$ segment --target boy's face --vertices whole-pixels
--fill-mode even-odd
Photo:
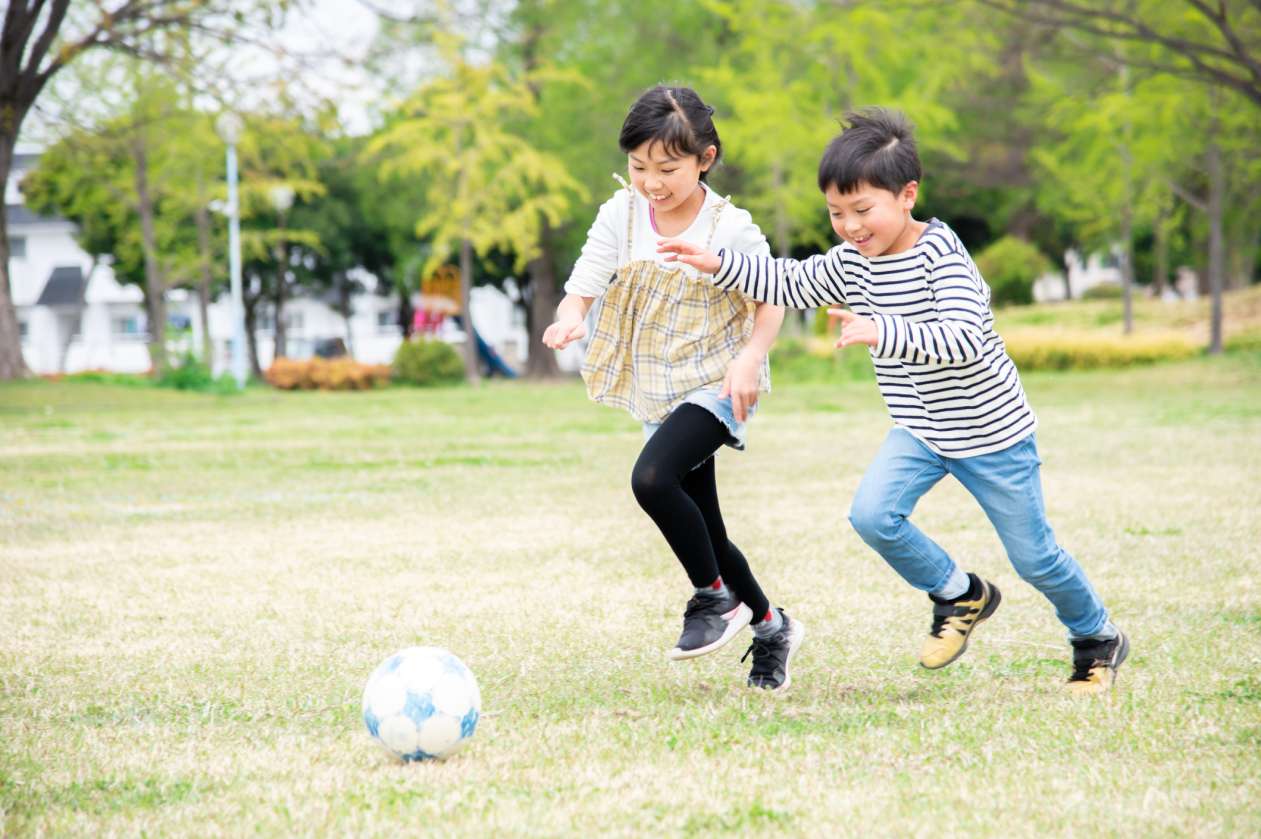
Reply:
[[[918,237],[918,231],[913,224],[910,213],[917,197],[918,183],[912,180],[897,193],[862,182],[855,191],[842,194],[833,183],[824,191],[832,226],[838,237],[851,244],[867,258],[898,253],[911,247]]]
[[[633,187],[647,198],[658,214],[667,214],[683,205],[695,192],[701,174],[711,166],[717,152],[716,146],[709,146],[703,155],[676,155],[665,148],[659,141],[651,140],[628,152],[629,171]]]

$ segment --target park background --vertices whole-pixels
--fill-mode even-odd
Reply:
[[[7,199],[0,235],[0,834],[387,833],[925,835],[952,827],[983,835],[1241,835],[1261,833],[1261,527],[1261,288],[1261,10],[1251,2],[532,2],[11,0],[0,45],[0,163]],[[928,611],[848,529],[847,502],[889,425],[864,353],[832,351],[824,316],[791,317],[772,356],[776,390],[762,404],[748,453],[721,456],[724,507],[773,598],[810,626],[788,697],[749,694],[734,649],[681,668],[663,661],[688,591],[671,555],[628,491],[640,433],[628,416],[586,402],[572,365],[538,344],[591,220],[626,165],[615,138],[630,102],[658,81],[693,85],[714,108],[725,156],[711,183],[754,214],[778,254],[807,255],[833,242],[813,172],[845,109],[882,104],[912,117],[926,170],[917,217],[941,217],[959,232],[994,290],[997,320],[1038,412],[1049,516],[1135,643],[1116,694],[1098,703],[1067,700],[1068,649],[1050,611],[1012,572],[978,508],[952,483],[923,500],[916,520],[1003,588],[1006,604],[964,659],[942,673],[920,673],[913,657]],[[469,750],[443,764],[397,767],[371,745],[358,718],[358,691],[380,658],[415,642],[449,646],[481,679],[486,715]],[[230,375],[231,317],[223,113],[237,114],[242,274],[250,381],[242,391]],[[497,354],[480,356],[451,313],[468,311]],[[486,357],[504,359],[521,380],[484,382]]]

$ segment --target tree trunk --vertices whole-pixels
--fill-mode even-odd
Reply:
[[[1158,299],[1162,297],[1168,283],[1169,273],[1169,215],[1167,205],[1162,204],[1158,211],[1154,226],[1154,265],[1152,281],[1153,295]]]
[[[410,340],[413,332],[414,316],[414,309],[411,302],[410,291],[405,281],[395,286],[399,295],[398,316],[400,329],[404,341]]]
[[[263,295],[243,295],[242,305],[244,313],[246,340],[251,370],[254,377],[261,378],[262,374],[258,353],[256,329],[257,315],[257,307]]]
[[[1064,300],[1069,301],[1073,299],[1073,291],[1071,282],[1072,264],[1069,254],[1070,253],[1067,249],[1062,256],[1062,261],[1064,269]]]
[[[195,218],[199,256],[200,280],[197,286],[198,307],[202,328],[201,360],[210,370],[214,369],[213,348],[208,311],[213,276],[210,222],[206,199],[204,178],[199,175],[198,182],[199,193]]]
[[[9,268],[10,248],[7,227],[7,209],[0,207],[0,381],[22,378],[28,375],[29,371],[22,356],[20,330],[12,295]],[[7,124],[0,128],[0,188],[5,188],[11,171],[17,126],[13,126],[11,134]]]
[[[274,306],[273,351],[273,360],[287,356],[287,332],[284,317],[284,306],[286,301],[287,285],[287,257],[286,248],[282,245],[277,245],[275,255],[277,266],[276,283],[273,301]]]
[[[469,239],[465,238],[460,241],[460,279],[461,311],[466,338],[464,348],[466,376],[470,384],[477,384],[480,379],[479,365],[474,328],[471,312],[472,256],[472,245]]]
[[[1132,298],[1134,279],[1134,258],[1132,212],[1127,200],[1123,206],[1121,215],[1122,251],[1121,266],[1122,272],[1123,333],[1127,335],[1133,331]]]
[[[130,145],[135,166],[135,186],[137,197],[137,209],[140,218],[145,271],[145,298],[149,322],[149,351],[153,368],[159,377],[168,367],[165,344],[166,311],[165,296],[165,284],[158,256],[153,197],[149,188],[147,150],[143,138],[138,138]]]
[[[1224,245],[1223,226],[1225,185],[1222,168],[1221,151],[1215,135],[1217,127],[1215,123],[1211,130],[1214,134],[1207,147],[1206,164],[1209,186],[1209,192],[1207,205],[1209,221],[1209,249],[1208,274],[1211,305],[1210,342],[1208,350],[1212,354],[1220,353],[1223,348],[1222,295],[1224,283]]]
[[[560,374],[554,351],[542,344],[542,334],[554,319],[557,294],[554,265],[554,251],[550,223],[544,218],[540,233],[539,245],[540,253],[527,268],[530,278],[530,294],[527,309],[529,347],[526,374],[530,378],[539,379],[555,377]]]
[[[344,272],[337,272],[334,276],[338,305],[338,310],[344,320],[345,332],[345,343],[348,356],[355,358],[352,325],[352,302],[348,283]]]

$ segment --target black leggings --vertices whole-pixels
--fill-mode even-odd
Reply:
[[[671,413],[645,445],[632,471],[632,489],[639,504],[657,525],[686,571],[693,585],[698,588],[710,586],[719,575],[738,598],[752,609],[755,622],[760,621],[769,609],[769,603],[753,575],[745,557],[728,538],[719,507],[716,484],[714,452],[730,437],[727,427],[706,409],[686,402]]]

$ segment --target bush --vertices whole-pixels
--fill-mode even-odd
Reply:
[[[869,354],[864,347],[852,346],[840,351],[834,348],[835,338],[815,338],[810,340],[785,339],[776,343],[770,355],[772,383],[796,383],[870,379],[875,376]]]
[[[391,369],[394,381],[404,384],[423,386],[460,382],[465,374],[463,360],[453,346],[439,340],[422,338],[414,338],[402,343],[396,351]]]
[[[177,359],[173,365],[155,379],[158,386],[177,390],[206,391],[215,388],[216,382],[209,368],[190,353],[185,353]]]
[[[1008,235],[998,240],[989,246],[976,257],[976,265],[992,291],[991,306],[1033,303],[1033,285],[1035,280],[1052,269],[1050,261],[1035,246],[1024,240]]]
[[[363,364],[348,358],[325,359],[317,357],[305,360],[282,358],[277,358],[265,374],[266,380],[275,388],[289,390],[364,390],[387,384],[390,380],[390,370],[389,366]]]
[[[1040,370],[1077,370],[1129,366],[1190,358],[1200,353],[1203,348],[1181,333],[1161,333],[1125,336],[1113,336],[1066,332],[1014,332],[1004,337],[1008,353],[1021,371]]]
[[[1121,285],[1110,282],[1105,282],[1091,287],[1082,293],[1079,297],[1083,300],[1120,300],[1124,294]]]

